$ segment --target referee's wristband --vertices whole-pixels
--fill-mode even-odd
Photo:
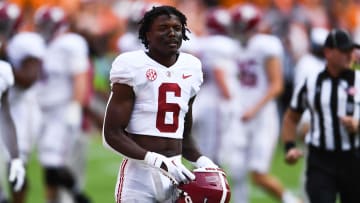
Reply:
[[[296,147],[296,145],[294,141],[288,141],[286,142],[284,148],[285,146],[285,151],[286,153],[291,149]]]

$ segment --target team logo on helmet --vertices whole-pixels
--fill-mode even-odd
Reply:
[[[151,69],[151,68],[147,70],[146,73],[146,78],[151,81],[152,81],[156,80],[157,76],[157,72],[153,69]]]

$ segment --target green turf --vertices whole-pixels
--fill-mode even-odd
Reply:
[[[120,157],[102,146],[100,136],[95,136],[90,139],[89,146],[86,192],[90,195],[94,203],[110,203],[114,202],[113,193],[119,166],[121,159]],[[291,189],[294,193],[298,194],[300,193],[299,184],[300,180],[299,176],[302,170],[303,161],[294,166],[289,166],[284,163],[282,148],[280,145],[274,157],[271,173],[278,177],[284,184],[287,188]],[[44,192],[42,182],[42,173],[35,155],[34,155],[31,160],[28,170],[30,184],[29,186],[28,203],[45,203],[44,198]],[[250,190],[250,203],[274,203],[278,202],[272,198],[259,188],[252,186]]]
[[[270,173],[278,178],[282,182],[286,189],[288,189],[300,197],[302,193],[301,186],[301,180],[303,169],[303,158],[296,164],[291,166],[286,164],[284,161],[284,154],[282,145],[279,144],[273,160],[271,172]],[[262,190],[260,188],[256,187],[251,183],[251,193],[250,197],[251,203],[275,203],[279,202],[271,197]]]

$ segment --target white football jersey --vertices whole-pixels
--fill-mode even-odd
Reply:
[[[265,63],[268,58],[274,56],[279,57],[282,61],[283,57],[283,47],[280,40],[274,36],[263,34],[257,34],[248,41],[247,46],[238,55],[238,67],[240,87],[239,94],[240,92],[240,98],[247,98],[245,99],[240,99],[241,103],[241,107],[245,109],[251,106],[262,97],[267,90],[268,86],[268,80],[265,67]]]
[[[181,139],[183,135],[185,114],[188,112],[188,103],[190,98],[194,97],[199,90],[203,80],[200,60],[190,54],[180,53],[176,63],[169,67],[165,67],[149,57],[143,50],[124,53],[120,55],[114,60],[110,74],[110,79],[112,84],[117,83],[121,83],[126,84],[132,87],[136,96],[134,107],[130,121],[126,129],[128,133],[174,138]]]
[[[87,43],[83,37],[74,33],[66,33],[56,38],[48,45],[45,56],[43,61],[44,71],[38,90],[39,101],[42,106],[53,106],[66,103],[72,99],[73,90],[72,77],[76,74],[85,72],[89,69],[88,48]]]
[[[14,84],[14,77],[11,66],[8,62],[0,60],[0,100],[4,91],[5,91]],[[1,102],[0,104],[1,106]]]
[[[204,80],[203,86],[209,86],[212,90],[210,94],[220,97],[218,89],[217,84],[214,77],[214,69],[220,68],[224,71],[227,85],[233,97],[234,97],[238,89],[237,73],[236,56],[239,52],[239,47],[237,42],[228,37],[219,35],[213,35],[205,37],[199,39],[200,48],[199,49],[199,56],[203,64]]]
[[[28,88],[24,88],[20,87],[15,84],[15,86],[11,87],[9,91],[9,101],[11,104],[10,108],[11,116],[13,117],[16,130],[18,143],[19,153],[20,158],[24,161],[26,161],[32,149],[32,147],[39,134],[40,130],[41,116],[39,107],[37,102],[35,89],[36,85],[34,85]],[[21,63],[28,58],[35,58],[42,60],[44,56],[46,48],[45,47],[45,43],[43,39],[39,34],[31,32],[21,32],[10,39],[7,48],[7,52],[10,62],[14,65],[14,69],[27,68],[21,66]]]

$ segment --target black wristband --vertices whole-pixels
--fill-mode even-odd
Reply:
[[[296,147],[296,145],[294,141],[288,141],[286,142],[284,148],[285,146],[285,151],[286,153],[291,149]]]

